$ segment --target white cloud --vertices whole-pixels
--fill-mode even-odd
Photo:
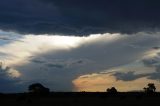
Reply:
[[[38,36],[32,35],[28,35],[22,36],[24,37],[17,40],[19,41],[14,41],[8,44],[7,44],[0,46],[0,52],[5,54],[9,55],[8,58],[9,58],[8,61],[5,57],[5,60],[9,65],[14,64],[15,64],[22,63],[27,60],[28,57],[33,56],[38,54],[42,54],[52,50],[56,52],[60,50],[68,50],[72,49],[77,48],[82,45],[85,45],[90,44],[96,42],[106,42],[108,43],[113,41],[114,40],[118,40],[116,39],[120,38],[120,34],[110,34],[106,33],[108,34],[102,34],[104,35],[99,34],[91,35],[87,37],[66,36],[60,36],[56,35],[52,36],[46,35],[36,35]],[[13,62],[14,59],[14,63]]]

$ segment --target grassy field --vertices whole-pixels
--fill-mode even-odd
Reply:
[[[26,106],[30,105],[31,106],[71,106],[119,106],[117,105],[122,106],[120,105],[127,106],[131,105],[138,106],[142,105],[141,106],[145,105],[150,106],[154,105],[155,106],[159,106],[160,104],[160,93],[153,93],[147,94],[149,93],[131,92],[124,92],[112,94],[113,93],[101,92],[51,92],[53,93],[45,94],[31,94],[27,93],[11,94],[0,94],[0,106],[13,105],[17,105]]]

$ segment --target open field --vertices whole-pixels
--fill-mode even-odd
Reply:
[[[160,93],[153,93],[151,94],[134,92],[126,93],[119,93],[113,94],[105,92],[64,92],[53,92],[51,93],[46,95],[34,94],[21,93],[17,94],[0,94],[0,102],[2,105],[0,106],[13,105],[19,105],[26,106],[24,105],[39,106],[108,106],[114,106],[121,105],[125,106],[132,105],[137,106],[137,105],[141,106],[145,105],[150,106],[159,106],[160,102]]]

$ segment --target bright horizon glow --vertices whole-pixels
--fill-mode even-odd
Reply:
[[[113,74],[90,74],[92,75],[87,75],[81,76],[74,80],[73,83],[75,85],[75,89],[77,89],[79,91],[85,91],[92,92],[96,91],[101,92],[105,92],[106,89],[112,87],[116,87],[118,91],[122,92],[133,91],[142,91],[145,86],[149,83],[153,83],[155,84],[157,89],[156,90],[156,91],[160,91],[160,86],[159,81],[153,80],[151,80],[146,77],[139,78],[135,80],[131,81],[128,81],[118,80],[113,76],[111,75]]]

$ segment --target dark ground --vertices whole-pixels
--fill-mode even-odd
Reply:
[[[140,93],[140,92],[116,93],[115,94],[104,92],[53,92],[49,94],[30,94],[26,93],[12,94],[0,94],[0,106],[12,105],[13,106],[28,106],[26,105],[35,106],[160,106],[160,93]]]

